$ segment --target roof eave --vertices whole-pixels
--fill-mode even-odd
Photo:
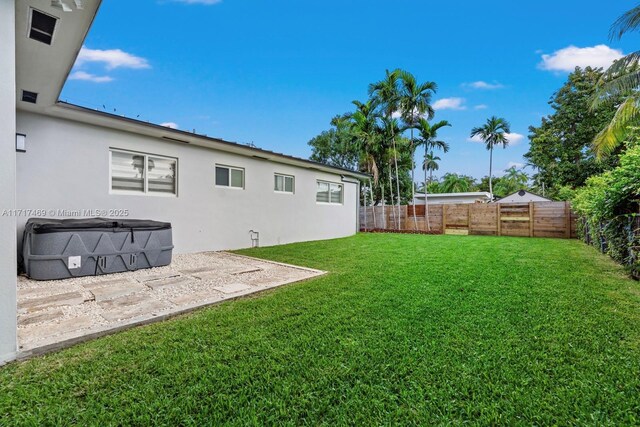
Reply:
[[[127,123],[127,129],[119,128],[122,130],[165,139],[169,142],[176,142],[191,143],[209,148],[248,156],[264,160],[273,161],[325,172],[352,177],[360,180],[369,179],[370,175],[348,169],[328,165],[310,160],[245,145],[210,136],[197,134],[183,130],[175,129],[159,125],[84,107],[62,101],[58,101],[54,107],[45,111],[47,115],[118,129],[118,123]],[[96,118],[93,122],[85,119],[90,117]]]

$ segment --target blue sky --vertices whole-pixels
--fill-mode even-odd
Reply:
[[[385,69],[403,68],[413,73],[420,81],[432,80],[438,84],[436,120],[448,119],[453,126],[440,134],[452,147],[442,158],[439,174],[452,171],[479,177],[488,174],[488,153],[481,144],[467,140],[470,130],[492,115],[503,116],[512,123],[512,146],[495,154],[494,167],[499,172],[512,164],[523,163],[522,155],[528,150],[527,129],[550,111],[548,100],[566,79],[567,71],[576,65],[606,65],[615,58],[640,47],[638,35],[630,34],[621,41],[610,42],[607,37],[610,24],[622,13],[636,5],[634,1],[621,0],[603,5],[601,1],[579,0],[516,2],[503,0],[430,2],[422,0],[335,0],[313,1],[287,0],[259,1],[251,0],[104,0],[78,61],[60,99],[92,108],[102,108],[156,123],[176,124],[179,128],[302,157],[309,157],[308,140],[329,127],[332,116],[351,110],[351,100],[366,100],[368,83],[382,79]]]

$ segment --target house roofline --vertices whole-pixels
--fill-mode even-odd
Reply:
[[[545,196],[540,195],[529,190],[527,190],[523,188],[520,189],[501,198],[502,199],[516,194],[520,192],[518,191],[524,191],[530,194],[546,199],[550,201],[552,201],[554,200],[550,198]]]
[[[57,103],[61,102],[60,97],[65,86],[74,67],[78,57],[83,47],[88,36],[89,32],[93,26],[99,11],[102,5],[102,0],[97,0],[97,6],[85,31],[82,37],[82,41],[80,45],[76,50],[74,56],[74,62],[70,63],[67,69],[63,80],[62,81],[62,85],[58,88],[56,97]]]
[[[344,168],[329,165],[319,162],[259,148],[253,147],[219,138],[171,128],[157,124],[143,121],[85,107],[59,100],[52,109],[48,109],[47,114],[82,122],[87,122],[76,117],[68,117],[68,113],[78,113],[82,116],[92,116],[108,120],[127,124],[140,130],[146,129],[158,134],[153,136],[164,138],[169,142],[187,143],[198,142],[202,146],[223,151],[232,151],[238,154],[243,154],[257,158],[314,169],[325,172],[354,177],[358,179],[369,179],[370,175]]]
[[[434,197],[443,197],[464,196],[483,196],[488,198],[490,197],[490,193],[486,192],[462,192],[458,193],[428,193],[427,196],[431,198]],[[416,192],[415,197],[424,197],[426,193],[417,193]]]

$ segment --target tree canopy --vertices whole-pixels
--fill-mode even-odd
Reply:
[[[595,136],[609,123],[615,112],[615,107],[609,104],[602,104],[595,108],[590,108],[597,83],[602,75],[602,70],[588,67],[584,69],[577,68],[571,73],[563,86],[554,94],[549,103],[554,111],[542,119],[539,126],[531,126],[529,130],[530,150],[523,156],[537,170],[532,179],[537,188],[544,186],[548,195],[555,198],[562,187],[576,188],[583,185],[588,177],[610,168],[615,161],[614,157],[599,163],[592,148],[592,142]]]
[[[435,113],[431,105],[431,98],[436,89],[436,83],[428,81],[420,83],[411,73],[399,69],[391,71],[387,70],[383,79],[368,86],[369,97],[365,102],[353,101],[354,111],[336,116],[331,122],[332,127],[313,138],[308,143],[312,149],[311,159],[336,166],[360,170],[372,176],[371,183],[365,190],[369,201],[379,205],[383,200],[386,204],[407,203],[413,199],[413,173],[416,163],[414,159],[416,148],[424,146],[426,155],[428,150],[446,152],[449,144],[437,138],[437,130],[450,124],[445,121],[430,123]]]

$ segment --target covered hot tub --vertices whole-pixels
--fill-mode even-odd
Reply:
[[[172,231],[170,223],[146,220],[95,218],[77,219],[61,219],[31,218],[26,224],[23,239],[23,268],[28,277],[38,280],[47,280],[122,272],[171,264],[173,246],[172,241]]]

